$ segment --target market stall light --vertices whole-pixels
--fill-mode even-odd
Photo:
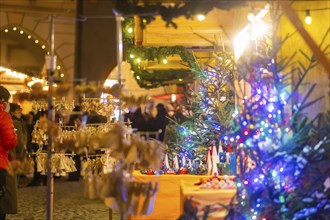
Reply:
[[[106,79],[104,83],[104,88],[110,88],[114,85],[118,83],[118,80]]]
[[[45,49],[46,46],[44,45],[42,45],[42,49]]]
[[[163,59],[163,64],[167,64],[168,63],[167,59]]]
[[[31,39],[31,35],[26,36],[29,38],[27,39]]]
[[[39,42],[39,40],[35,40],[35,43],[38,44]]]
[[[177,98],[176,95],[177,94],[171,94],[171,102],[175,102]]]
[[[261,11],[254,16],[254,20],[244,27],[234,38],[234,49],[235,59],[238,60],[242,55],[248,46],[251,42],[251,40],[253,40],[257,39],[267,33],[270,29],[270,25],[262,20],[262,19],[269,11],[269,5],[267,4]]]
[[[44,80],[43,79],[33,78],[32,81],[28,82],[27,85],[27,86],[31,87],[32,86],[36,83],[39,83],[44,84]]]
[[[0,72],[4,72],[6,74],[22,79],[25,79],[29,77],[26,74],[14,71],[10,69],[0,66]]]
[[[132,58],[136,57],[132,54],[130,54],[130,58],[134,59]]]
[[[249,13],[247,17],[247,18],[250,22],[254,22],[255,20],[255,15],[253,13]]]
[[[5,29],[4,32],[8,32],[8,29]]]
[[[197,16],[197,20],[200,21],[206,20],[205,19],[205,15],[201,14],[198,14]]]
[[[13,31],[16,31],[17,29],[17,27],[13,27]]]
[[[312,23],[312,18],[310,14],[310,10],[306,10],[305,23],[309,25]]]
[[[21,29],[20,34],[23,34],[25,32],[22,30]]]
[[[131,27],[129,27],[127,31],[129,32],[127,33],[133,33],[133,28]]]
[[[64,76],[63,72],[62,74],[61,72],[60,77],[63,78]]]

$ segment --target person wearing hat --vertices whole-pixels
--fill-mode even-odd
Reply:
[[[9,91],[4,87],[0,85],[0,220],[4,220],[7,214],[13,214],[17,213],[17,187],[16,176],[11,175],[7,172],[9,164],[9,156],[8,154],[11,149],[15,148],[18,142],[17,135],[14,129],[14,125],[10,113],[9,115],[10,106],[8,102],[10,97]]]
[[[16,159],[22,161],[24,160],[26,155],[27,155],[27,133],[26,126],[24,122],[21,117],[22,117],[22,110],[21,106],[15,103],[10,103],[10,114],[11,114],[16,133],[18,137],[18,143],[14,151],[10,151],[9,153],[12,158],[12,159]]]

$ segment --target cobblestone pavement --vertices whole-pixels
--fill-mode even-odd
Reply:
[[[92,200],[83,197],[83,181],[75,182],[69,182],[61,179],[59,180],[55,180],[54,187],[54,197],[53,216],[53,220],[69,220],[73,219],[86,220],[105,220],[109,219],[109,210],[100,199]],[[24,187],[18,188],[18,207],[19,209],[18,214],[12,215],[7,215],[7,220],[42,220],[46,219],[46,186],[40,186],[36,187]],[[117,214],[112,215],[112,219],[119,219]]]

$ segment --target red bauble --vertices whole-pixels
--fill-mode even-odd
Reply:
[[[146,175],[154,175],[154,170],[151,169],[147,171]]]
[[[188,173],[188,169],[184,167],[181,167],[179,171],[180,174],[187,174]]]

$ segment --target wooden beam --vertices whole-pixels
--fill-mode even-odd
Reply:
[[[309,34],[305,29],[302,22],[301,21],[294,10],[288,2],[287,0],[282,0],[284,1],[278,1],[283,10],[285,14],[291,22],[296,28],[314,54],[315,56],[321,64],[324,67],[328,74],[330,74],[330,62],[326,57],[325,55],[317,45]]]

